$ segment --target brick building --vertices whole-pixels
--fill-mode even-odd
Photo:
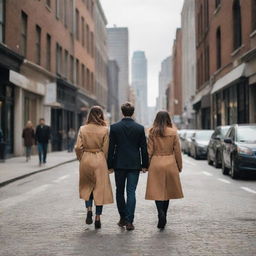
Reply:
[[[97,104],[97,96],[95,76],[95,0],[55,0],[19,0],[0,0],[1,18],[0,55],[5,57],[0,59],[1,92],[0,97],[1,105],[1,127],[4,132],[8,147],[8,153],[18,155],[23,154],[21,132],[27,120],[31,120],[35,125],[40,117],[44,117],[46,121],[52,128],[52,150],[63,150],[66,145],[66,132],[72,127],[77,129],[82,123],[87,113],[88,108],[92,105]]]
[[[181,124],[182,106],[182,54],[182,31],[179,27],[176,31],[176,39],[174,40],[172,52],[172,61],[173,61],[172,65],[173,81],[171,81],[169,90],[168,109],[176,124]]]
[[[194,108],[197,114],[197,128],[208,128],[227,124],[256,122],[256,10],[256,1],[252,0],[235,0],[231,1],[197,0],[196,5],[197,54],[197,94],[194,101]]]

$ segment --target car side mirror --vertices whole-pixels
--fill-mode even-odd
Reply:
[[[221,140],[220,136],[216,136],[215,139],[216,140],[220,141]]]
[[[225,140],[224,138],[224,142],[228,144],[232,144],[233,142],[231,138],[226,138]]]

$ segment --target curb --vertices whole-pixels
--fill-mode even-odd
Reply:
[[[70,163],[77,160],[76,158],[69,160],[58,164],[35,171],[19,176],[8,180],[0,183],[0,188],[5,186],[16,181],[20,180],[33,175],[36,174],[43,172],[48,171],[52,169],[65,164]]]

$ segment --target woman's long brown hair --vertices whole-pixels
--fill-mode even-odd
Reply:
[[[153,124],[152,130],[151,128],[150,133],[155,136],[159,136],[163,137],[164,136],[166,127],[172,127],[172,122],[169,113],[166,111],[159,111],[157,114]]]
[[[103,109],[99,106],[93,106],[90,110],[86,124],[94,124],[102,126],[106,126],[106,123],[104,117]]]

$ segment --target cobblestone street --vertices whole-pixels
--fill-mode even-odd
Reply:
[[[256,180],[241,180],[235,181],[221,174],[220,170],[207,165],[206,161],[196,161],[184,155],[184,169],[181,176],[185,198],[177,201],[171,201],[169,211],[167,228],[163,231],[159,231],[156,227],[157,221],[156,209],[153,201],[145,201],[144,197],[147,174],[141,174],[137,192],[137,207],[135,223],[135,231],[129,232],[117,226],[118,216],[115,204],[106,206],[102,218],[102,229],[96,231],[93,225],[85,226],[85,214],[84,203],[78,197],[78,162],[70,163],[56,168],[51,171],[34,175],[8,185],[0,189],[0,256],[24,255],[28,256],[77,255],[98,256],[103,255],[110,256],[173,255],[199,255],[212,256],[235,255],[252,256],[256,255],[256,220],[255,216],[256,188]],[[111,175],[112,183],[114,188],[113,174]]]

